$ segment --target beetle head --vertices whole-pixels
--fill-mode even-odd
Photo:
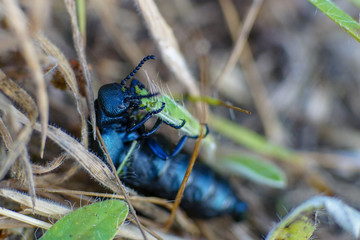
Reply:
[[[98,103],[106,115],[110,117],[117,117],[125,112],[134,105],[131,100],[132,94],[129,88],[116,83],[104,85],[99,89],[98,96]]]

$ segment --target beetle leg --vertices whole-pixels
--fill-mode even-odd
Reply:
[[[173,124],[166,121],[163,121],[165,124],[170,126],[176,129],[180,129],[181,128],[185,125],[186,121],[184,119],[180,119],[182,120],[182,123],[178,125]]]
[[[205,134],[203,135],[203,139],[204,138],[208,135],[210,131],[208,126],[209,125],[205,124],[206,130]],[[194,135],[196,136],[187,136],[190,138],[195,139],[199,138],[199,135]]]
[[[173,151],[169,156],[169,157],[173,157],[179,153],[182,149],[184,147],[185,143],[188,138],[188,136],[187,135],[183,135],[181,139],[179,141],[175,147]]]
[[[185,143],[188,138],[188,136],[184,135],[175,147],[173,151],[170,155],[166,153],[163,149],[155,140],[151,138],[147,139],[147,143],[154,154],[160,158],[164,160],[166,160],[178,154],[182,149]]]
[[[148,120],[154,115],[160,112],[164,109],[165,105],[165,103],[162,103],[162,107],[157,110],[152,111],[147,113],[137,124],[128,130],[128,132],[130,132],[134,131],[143,125],[144,125],[147,120]]]
[[[168,159],[169,156],[157,142],[151,138],[149,138],[148,140],[147,138],[147,143],[150,148],[155,155],[164,160]]]
[[[160,119],[157,119],[157,121],[154,125],[152,129],[147,132],[144,132],[140,135],[143,137],[147,137],[151,135],[158,130],[161,125],[162,122],[164,122]]]

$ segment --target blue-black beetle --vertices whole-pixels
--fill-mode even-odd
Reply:
[[[163,121],[158,120],[151,130],[145,131],[144,123],[153,116],[162,111],[165,104],[156,111],[148,112],[138,121],[135,116],[141,108],[141,99],[151,97],[157,94],[138,95],[134,89],[138,88],[142,89],[146,87],[134,78],[128,88],[125,82],[130,79],[148,59],[154,59],[154,56],[148,56],[142,60],[138,66],[120,83],[114,83],[105,85],[100,88],[95,103],[97,126],[98,126],[104,142],[113,162],[116,168],[120,165],[128,152],[132,141],[139,140],[139,148],[135,151],[123,170],[120,177],[125,184],[142,194],[156,196],[171,200],[175,198],[187,168],[190,159],[189,155],[179,153],[188,136],[184,136],[171,154],[166,154],[162,147],[158,143],[165,145],[167,141],[156,141],[154,136],[150,136],[157,130]],[[239,199],[227,180],[217,174],[210,168],[201,163],[197,162],[194,166],[187,184],[180,206],[190,217],[199,218],[209,218],[229,214],[236,220],[242,220],[247,205]],[[100,157],[105,158],[98,145],[92,148]],[[175,128],[181,128],[185,122],[178,126],[163,122]]]

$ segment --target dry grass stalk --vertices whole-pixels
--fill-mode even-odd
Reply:
[[[115,192],[119,192],[119,187],[117,183],[114,175],[103,161],[93,154],[89,152],[86,148],[73,138],[68,135],[58,128],[49,125],[48,130],[48,136],[56,143],[67,152],[87,170],[89,174],[106,187],[110,189]],[[22,124],[27,124],[29,121],[24,115],[15,109],[14,109],[16,116]],[[36,123],[34,128],[38,131],[41,130],[38,123]]]
[[[236,37],[238,34],[238,33],[240,22],[239,16],[234,3],[233,0],[218,0],[219,3],[221,7],[221,9],[224,15],[225,20],[231,36],[232,36],[233,39],[236,39]]]
[[[36,105],[30,96],[22,89],[10,79],[0,70],[0,90],[9,98],[15,102],[24,109],[28,116],[30,120],[21,130],[16,131],[17,135],[15,141],[14,141],[4,122],[1,120],[1,132],[5,145],[8,149],[8,155],[4,162],[0,171],[0,178],[1,180],[19,157],[21,166],[24,166],[20,170],[25,177],[26,181],[29,186],[29,192],[32,197],[34,206],[35,202],[35,188],[30,160],[28,155],[26,146],[30,139],[34,125],[38,115],[38,113]],[[3,103],[2,105],[7,105],[7,103]],[[1,108],[4,110],[7,108]]]
[[[49,10],[51,2],[46,0],[35,0],[28,4],[28,5],[30,9],[30,20],[31,26],[30,26],[33,32],[36,32],[41,31],[48,20],[49,14]]]
[[[258,68],[256,64],[250,47],[246,40],[243,47],[244,54],[240,54],[239,59],[238,59],[241,64],[246,75],[246,79],[255,104],[259,114],[261,116],[261,120],[264,127],[265,134],[273,141],[277,143],[283,143],[286,137],[283,129],[280,123],[273,106],[272,105],[262,78],[259,72]],[[236,42],[237,38],[238,26],[240,26],[240,30],[242,29],[238,15],[231,0],[219,0],[227,24],[232,38]],[[221,85],[218,83],[218,87]]]
[[[186,86],[189,93],[196,96],[200,95],[200,92],[197,86],[195,79],[191,73],[181,52],[180,51],[178,43],[175,37],[171,28],[162,16],[153,0],[143,1],[139,0],[134,1],[137,3],[151,34],[159,48],[163,61],[176,77],[180,81]]]
[[[69,156],[65,154],[62,154],[50,163],[45,167],[33,164],[32,167],[34,175],[35,174],[44,174],[49,173],[57,168],[62,165],[62,164]]]
[[[32,207],[34,211],[35,205],[35,199],[36,195],[35,184],[33,176],[33,174],[30,159],[27,149],[25,147],[22,152],[20,156],[20,163],[21,169],[18,170],[20,171],[16,171],[24,174],[23,182],[29,186],[29,192],[32,199]]]
[[[5,147],[8,149],[10,149],[12,147],[13,141],[10,133],[8,128],[6,126],[3,120],[0,117],[0,134],[4,143]],[[5,173],[9,170],[11,166],[6,169],[8,170],[4,170],[4,166],[2,166],[2,170],[0,172],[0,178],[1,180],[4,176],[4,173],[2,172],[6,172]]]
[[[251,51],[249,47],[248,50],[244,50],[244,54],[240,57],[240,61],[244,69],[246,75],[246,79],[252,95],[256,107],[261,118],[261,121],[263,125],[266,136],[275,143],[282,144],[286,142],[286,134],[280,122],[276,111],[275,110],[266,88],[263,80],[258,70]]]
[[[73,210],[69,208],[58,204],[49,200],[47,200],[40,198],[36,198],[35,201],[36,205],[35,203],[34,213],[39,215],[41,216],[59,219],[63,216],[71,212]],[[29,208],[33,207],[32,206],[31,198],[27,195],[23,193],[14,190],[6,189],[0,189],[0,196],[10,199],[13,201],[18,203]]]
[[[218,88],[222,83],[225,78],[234,67],[242,52],[250,32],[256,19],[258,13],[263,2],[263,0],[254,0],[252,5],[247,15],[242,28],[242,31],[240,31],[234,48],[229,59],[228,60],[220,76],[215,84],[216,88]]]
[[[22,53],[31,71],[32,77],[36,84],[38,92],[37,97],[37,103],[39,107],[40,116],[41,120],[41,151],[41,158],[43,155],[47,132],[48,118],[49,120],[48,111],[49,105],[47,92],[46,91],[46,84],[43,75],[38,56],[31,38],[31,35],[28,28],[27,21],[24,15],[16,1],[8,0],[3,1],[7,19],[10,26],[19,40],[22,48]]]
[[[71,197],[82,196],[88,196],[106,198],[111,198],[124,200],[124,196],[120,195],[108,194],[104,193],[92,192],[81,191],[64,189],[53,189],[45,188],[47,189],[37,188],[37,192],[38,191],[53,193],[60,193],[66,195],[73,196]],[[145,202],[152,203],[171,209],[172,205],[169,201],[161,198],[153,197],[133,196],[129,196],[129,197],[132,201]]]
[[[76,80],[75,75],[69,63],[63,53],[48,39],[41,33],[37,33],[34,37],[39,43],[42,48],[47,54],[53,56],[57,61],[57,65],[58,69],[63,76],[66,83],[69,87],[74,96],[76,103],[77,111],[78,111],[81,122],[82,143],[87,146],[86,142],[88,141],[87,121],[86,117],[86,106],[84,105],[79,92],[79,88]]]
[[[30,217],[26,215],[15,212],[2,207],[0,207],[0,215],[3,215],[13,219],[15,219],[21,222],[23,222],[33,226],[45,229],[49,229],[52,225],[46,222]]]
[[[90,71],[87,62],[85,52],[84,40],[82,37],[78,27],[76,8],[75,1],[73,0],[65,0],[65,4],[68,12],[71,18],[72,29],[73,35],[74,46],[82,68],[84,75],[86,83],[86,96],[88,107],[90,111],[90,118],[92,126],[92,129],[96,129],[95,113],[94,104],[94,95],[92,87]],[[96,139],[96,133],[97,132],[93,131],[93,138]],[[86,141],[85,139],[82,140]]]

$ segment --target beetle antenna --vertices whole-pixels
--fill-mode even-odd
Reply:
[[[126,77],[121,81],[120,85],[123,86],[125,85],[127,80],[131,79],[138,71],[143,65],[146,61],[151,59],[155,59],[155,56],[154,55],[150,55],[148,56],[143,58],[135,69]]]

